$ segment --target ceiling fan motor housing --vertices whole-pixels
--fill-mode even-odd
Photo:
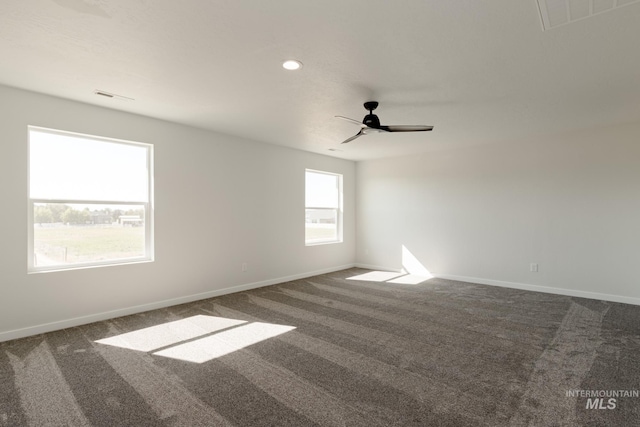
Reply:
[[[369,114],[367,115],[366,115],[363,121],[363,124],[367,125],[368,127],[375,128],[379,128],[380,126],[380,121],[376,114]]]
[[[368,113],[363,120],[363,124],[369,127],[374,128],[380,128],[380,122],[378,117],[373,112],[378,106],[378,101],[369,101],[364,103],[364,108],[369,111],[369,115]]]

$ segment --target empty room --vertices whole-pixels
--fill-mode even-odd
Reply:
[[[255,0],[2,0],[0,12],[0,426],[634,426],[640,419],[640,52],[640,0],[259,1]]]

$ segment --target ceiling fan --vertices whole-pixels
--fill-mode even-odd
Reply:
[[[351,122],[360,126],[361,128],[358,133],[342,142],[342,144],[350,142],[363,135],[376,132],[414,132],[429,131],[433,130],[433,126],[415,125],[381,125],[378,116],[372,113],[379,106],[377,101],[364,102],[364,108],[370,112],[366,115],[361,123],[356,120],[342,116],[334,116],[336,117]]]

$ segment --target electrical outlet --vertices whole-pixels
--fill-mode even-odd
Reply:
[[[249,268],[247,263],[245,261],[243,264],[242,262],[241,268],[242,272],[244,272],[248,271]]]
[[[538,264],[536,263],[531,263],[530,266],[530,271],[532,272],[536,272],[540,271],[538,269]]]

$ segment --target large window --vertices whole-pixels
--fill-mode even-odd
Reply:
[[[306,200],[305,221],[305,239],[306,245],[341,242],[342,238],[342,175],[314,170],[306,170],[305,191]]]
[[[28,271],[35,272],[153,260],[153,153],[151,145],[70,133],[34,127],[29,127],[29,144]]]

